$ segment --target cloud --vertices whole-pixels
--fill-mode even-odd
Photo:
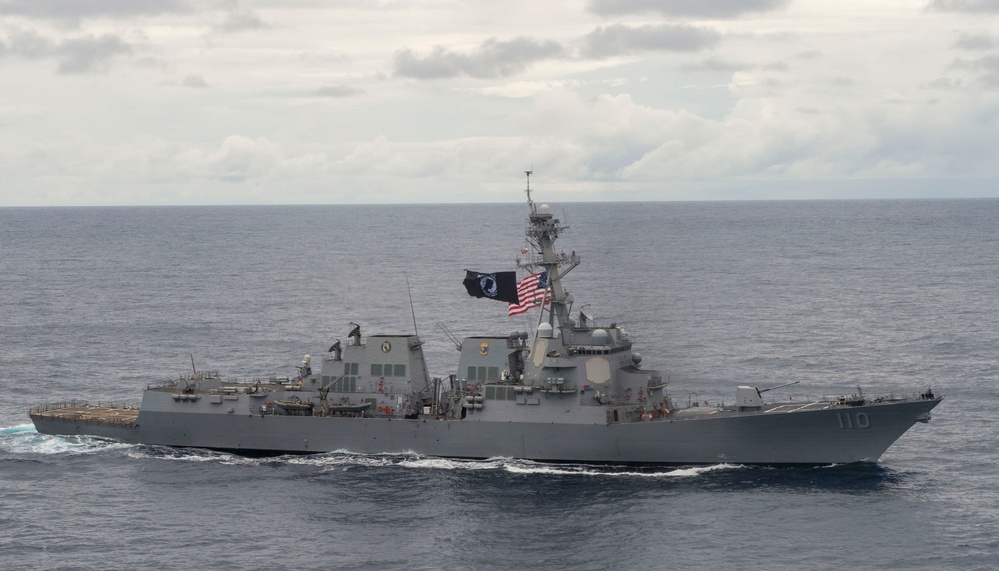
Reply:
[[[191,11],[187,1],[180,0],[0,0],[0,15],[9,16],[20,16],[29,18],[70,22],[77,22],[82,19],[99,17],[128,18],[139,16],[152,16],[168,13],[183,13]]]
[[[974,13],[983,12],[995,12],[999,13],[999,3],[995,0],[933,0],[927,7],[932,10],[952,12],[970,12]]]
[[[959,80],[954,80],[944,77],[940,77],[926,84],[926,87],[932,89],[938,89],[948,91],[956,91],[964,88],[963,82]]]
[[[42,36],[32,31],[18,31],[10,33],[10,44],[5,53],[29,59],[39,59],[54,58],[58,63],[58,72],[62,74],[81,74],[107,71],[112,60],[120,56],[130,55],[135,52],[135,47],[114,34],[105,34],[97,36],[91,34],[68,39],[58,42]]]
[[[954,45],[958,48],[962,49],[975,51],[988,50],[996,47],[997,43],[996,39],[989,34],[985,33],[976,34],[964,33],[960,33]]]
[[[264,29],[268,27],[257,15],[247,10],[235,9],[228,12],[220,25],[215,28],[216,30],[227,33],[233,33],[248,30],[255,30]]]
[[[193,74],[189,74],[183,78],[180,83],[181,87],[200,88],[205,88],[209,86],[201,75]]]
[[[237,0],[212,0],[199,2],[195,0],[0,0],[0,16],[18,16],[32,19],[54,21],[64,24],[79,25],[82,20],[99,18],[120,19],[159,16],[165,14],[185,14],[199,12],[223,12],[222,21],[212,28],[217,32],[229,33],[267,28],[269,26],[250,10],[240,8]]]
[[[477,78],[488,78],[505,77],[522,71],[535,62],[557,56],[563,52],[560,45],[551,41],[540,41],[526,36],[507,41],[502,41],[492,38],[485,41],[477,48],[468,54],[459,53],[437,46],[429,55],[421,56],[408,48],[396,51],[393,57],[393,71],[396,76],[420,79],[435,79],[457,77],[462,75]]]
[[[685,72],[734,72],[753,68],[755,66],[714,58],[708,58],[699,62],[689,63],[681,65],[679,69]]]
[[[310,94],[317,97],[340,98],[344,98],[349,97],[363,93],[363,90],[342,84],[341,85],[325,86],[318,88]]]
[[[957,59],[950,66],[955,69],[981,72],[981,75],[977,79],[978,83],[986,88],[993,89],[999,88],[999,54],[992,53],[982,57],[970,60]]]
[[[588,7],[590,11],[602,16],[616,16],[632,14],[655,13],[669,17],[735,18],[747,13],[772,11],[784,8],[791,0],[591,0]]]
[[[426,55],[420,55],[410,49],[397,50],[393,57],[393,71],[395,76],[422,79],[438,79],[465,76],[477,78],[507,77],[523,71],[532,63],[568,55],[561,45],[553,41],[544,41],[525,36],[504,42],[491,37],[469,53],[462,53],[439,46]],[[597,60],[635,53],[654,51],[669,51],[690,52],[703,50],[718,45],[722,35],[711,29],[681,24],[668,24],[637,26],[616,25],[598,27],[580,39],[580,55],[584,58]]]
[[[60,59],[58,68],[60,73],[86,73],[102,71],[107,71],[110,60],[121,55],[129,55],[133,53],[133,47],[116,36],[110,34],[106,34],[99,37],[87,36],[66,40],[60,46]]]
[[[714,30],[681,24],[646,25],[637,27],[617,24],[598,28],[583,37],[582,55],[589,58],[598,59],[645,51],[698,51],[712,47],[720,41],[721,35]]]
[[[244,136],[233,135],[226,138],[218,149],[207,151],[199,149],[192,149],[177,155],[176,160],[178,169],[192,177],[213,179],[225,182],[242,182],[247,179],[261,177],[273,170],[280,161],[280,153],[278,147],[265,138],[252,139]]]

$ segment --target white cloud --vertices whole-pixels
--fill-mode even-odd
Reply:
[[[737,197],[738,190],[782,186],[830,188],[832,180],[887,180],[892,186],[971,177],[999,180],[999,39],[988,16],[988,2],[863,0],[608,2],[482,4],[459,0],[297,2],[208,0],[175,1],[0,2],[0,72],[8,79],[0,105],[0,204],[63,204],[490,201],[519,199],[519,172],[533,164],[541,180],[566,199],[674,198],[677,189],[711,186]]]
[[[590,0],[589,7],[595,13],[606,16],[613,16],[629,14],[655,13],[671,17],[733,18],[747,13],[777,10],[786,6],[791,0]]]
[[[278,147],[263,138],[252,139],[244,136],[233,135],[226,138],[218,149],[207,150],[201,149],[191,149],[178,155],[177,160],[180,171],[193,177],[219,180],[225,182],[240,182],[252,177],[260,177],[271,173],[279,160]]]

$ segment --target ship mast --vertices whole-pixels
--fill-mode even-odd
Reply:
[[[529,182],[532,171],[524,171],[528,178],[526,191],[530,210],[526,230],[526,239],[532,245],[534,252],[520,267],[532,271],[543,270],[547,272],[548,282],[551,289],[549,310],[542,306],[541,321],[545,320],[547,313],[547,321],[555,328],[569,325],[570,310],[573,299],[561,283],[562,278],[579,264],[579,258],[574,252],[570,255],[555,252],[554,245],[560,234],[569,228],[552,216],[549,205],[543,204],[538,208],[531,198]]]
[[[526,188],[527,200],[531,214],[535,214],[536,210],[535,205],[531,198],[530,192],[530,177],[532,173],[533,175],[533,170],[528,170],[523,172],[525,172],[527,179],[527,184]]]

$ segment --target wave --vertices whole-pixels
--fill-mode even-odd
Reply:
[[[189,462],[210,462],[225,465],[259,466],[267,463],[270,459],[264,458],[252,458],[232,453],[199,448],[176,448],[167,446],[149,445],[136,445],[127,450],[126,456],[132,459],[144,459]]]
[[[454,459],[424,456],[416,453],[402,453],[365,454],[341,450],[327,453],[307,455],[289,455],[259,458],[242,456],[233,453],[196,448],[179,448],[125,443],[91,436],[40,435],[31,423],[0,429],[0,450],[16,455],[78,455],[123,451],[127,458],[187,462],[209,462],[225,465],[256,466],[277,466],[288,465],[311,466],[326,470],[340,470],[362,468],[397,468],[417,470],[439,470],[477,472],[489,471],[523,475],[543,475],[626,478],[690,478],[716,471],[740,468],[742,466],[727,464],[681,467],[644,467],[640,469],[625,466],[549,463],[503,457],[483,459]]]
[[[370,468],[396,468],[459,471],[501,471],[513,474],[575,476],[588,477],[661,478],[694,477],[720,470],[739,469],[741,465],[723,464],[700,466],[631,468],[623,466],[551,463],[502,457],[483,459],[457,459],[423,456],[415,453],[403,454],[361,454],[343,450],[312,456],[286,457],[284,461],[290,464],[318,466],[325,469]]]
[[[630,478],[690,478],[721,470],[742,469],[742,465],[722,464],[699,466],[675,467],[656,467],[645,470],[640,470],[611,466],[569,465],[556,465],[517,460],[511,460],[510,464],[504,467],[508,472],[524,474],[540,474],[597,477]]]
[[[90,436],[57,436],[38,433],[32,423],[10,427],[0,428],[0,450],[15,455],[26,455],[30,454],[45,455],[71,455],[94,454],[131,448],[136,445]]]

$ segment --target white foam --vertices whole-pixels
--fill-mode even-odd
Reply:
[[[125,452],[127,456],[134,459],[147,459],[186,462],[213,462],[225,465],[235,465],[258,466],[263,462],[257,458],[251,458],[229,453],[197,448],[176,448],[164,446],[138,445]]]
[[[652,469],[648,471],[636,471],[613,466],[599,466],[572,464],[553,464],[499,457],[482,460],[440,458],[423,456],[415,453],[399,454],[361,454],[343,450],[323,454],[300,457],[284,457],[289,464],[314,466],[329,469],[344,469],[354,467],[380,468],[391,467],[410,469],[467,471],[503,471],[515,474],[533,474],[588,477],[686,478],[695,477],[719,470],[738,469],[741,465],[723,464],[677,468]]]
[[[635,471],[611,466],[567,465],[554,465],[524,461],[513,461],[503,467],[506,471],[519,474],[536,474],[608,478],[675,478],[694,477],[718,470],[735,469],[741,466],[724,464],[679,468],[661,468],[648,471]]]
[[[29,454],[52,455],[62,454],[71,455],[100,453],[105,451],[132,448],[134,445],[92,436],[71,436],[39,434],[31,423],[0,429],[0,449],[12,454]]]
[[[90,454],[122,449],[129,458],[192,462],[214,462],[226,465],[260,466],[266,463],[313,466],[327,470],[342,470],[352,468],[396,468],[423,470],[485,471],[503,471],[513,474],[527,474],[611,478],[676,478],[695,477],[718,470],[736,469],[742,466],[727,464],[673,468],[651,469],[646,472],[612,466],[597,466],[581,464],[553,464],[502,457],[479,460],[430,457],[411,452],[400,454],[362,454],[344,450],[303,456],[293,455],[264,458],[251,458],[230,453],[194,448],[178,448],[129,444],[90,436],[56,436],[39,434],[31,423],[0,429],[0,448],[13,454]]]

